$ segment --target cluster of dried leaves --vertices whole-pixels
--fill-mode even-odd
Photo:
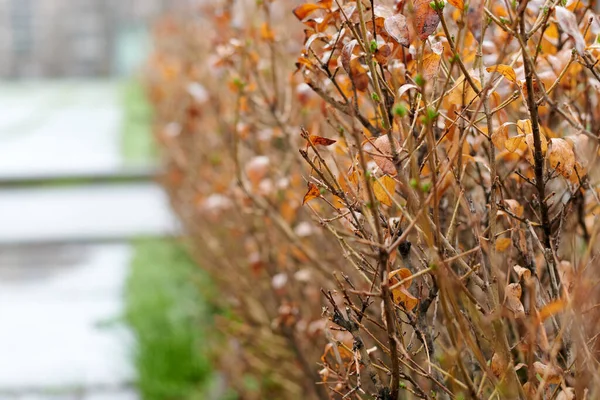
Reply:
[[[220,1],[182,17],[167,19],[156,28],[156,51],[147,70],[149,92],[157,111],[156,134],[163,147],[168,167],[165,183],[202,267],[211,271],[236,318],[219,321],[229,340],[221,359],[233,384],[246,398],[393,399],[405,398],[548,399],[592,399],[600,397],[600,328],[599,247],[600,177],[598,166],[600,126],[600,20],[592,2],[551,0],[448,0],[355,1],[323,0],[312,3],[280,0],[244,1]],[[244,373],[262,378],[257,392],[242,387]]]

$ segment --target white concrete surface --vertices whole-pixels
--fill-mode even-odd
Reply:
[[[174,232],[176,223],[165,194],[156,183],[120,183],[71,187],[47,187],[8,189],[0,189],[0,243],[21,243],[47,241],[82,240],[126,238],[142,235],[168,234]]]
[[[120,152],[120,139],[122,118],[119,83],[104,81],[93,82],[73,81],[52,82],[36,81],[23,83],[0,83],[0,171],[0,176],[6,176],[30,174],[34,176],[39,175],[67,174],[84,170],[92,172],[117,171],[123,164]]]
[[[134,372],[131,367],[128,346],[131,340],[127,331],[116,320],[121,315],[123,287],[131,254],[130,246],[126,244],[107,245],[81,245],[77,247],[78,260],[72,260],[71,264],[36,275],[36,280],[26,273],[27,268],[40,268],[35,265],[19,265],[22,274],[8,273],[15,263],[0,263],[0,320],[2,324],[0,331],[0,399],[55,399],[48,394],[71,388],[85,391],[85,387],[117,387],[134,379]],[[34,392],[34,394],[12,395],[6,393]],[[117,399],[112,392],[105,397]],[[128,399],[135,399],[134,393],[129,393]],[[63,400],[72,397],[55,395]],[[26,251],[22,248],[7,251]],[[39,397],[46,392],[48,397]]]

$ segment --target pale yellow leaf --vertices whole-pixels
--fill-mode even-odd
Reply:
[[[514,137],[508,138],[505,142],[505,147],[510,153],[514,152],[521,147],[521,144],[523,144],[525,139],[524,135],[519,135]]]
[[[394,179],[386,175],[376,180],[373,185],[373,189],[375,196],[379,202],[383,204],[388,206],[392,206],[392,200],[391,196],[394,194],[396,181],[395,183]]]

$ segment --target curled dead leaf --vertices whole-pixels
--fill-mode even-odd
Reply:
[[[498,378],[499,378],[504,375],[508,365],[507,361],[498,353],[494,353],[490,362],[490,368],[493,374]]]
[[[563,373],[557,366],[547,365],[541,362],[537,361],[533,363],[533,368],[536,374],[538,374],[541,378],[545,380],[546,383],[554,384],[558,384],[561,382]]]
[[[407,310],[412,310],[418,303],[418,299],[411,294],[408,289],[413,279],[407,279],[411,277],[412,273],[406,267],[390,272],[388,277],[390,286],[392,286],[406,279],[407,281],[391,290],[394,303],[404,306]]]
[[[310,135],[309,138],[310,142],[314,145],[329,146],[337,142],[336,140],[323,137],[315,135]]]
[[[521,83],[517,80],[516,74],[514,70],[511,66],[502,64],[497,65],[486,68],[486,71],[492,73],[498,73],[502,75],[503,77],[512,82],[517,84]]]
[[[317,186],[311,182],[308,183],[308,188],[309,188],[303,199],[303,205],[312,199],[320,197],[321,193]]]
[[[317,10],[322,9],[326,9],[331,8],[332,0],[322,0],[315,3],[308,3],[302,4],[293,9],[293,13],[301,22],[305,19],[312,13]]]
[[[550,167],[565,177],[569,177],[573,174],[575,165],[575,156],[572,148],[566,140],[559,138],[551,138],[551,144],[548,151],[548,158],[550,165]]]
[[[410,45],[409,32],[406,17],[401,14],[395,14],[385,19],[384,23],[384,27],[389,36],[393,38],[395,41],[405,47],[409,47]]]
[[[508,207],[512,213],[516,215],[518,217],[522,217],[524,212],[524,208],[517,200],[511,199],[506,199],[508,200],[504,200],[504,202]]]
[[[525,316],[523,303],[522,305],[520,298],[522,294],[522,289],[520,283],[513,283],[506,286],[505,291],[505,305],[509,310],[513,312],[516,318],[520,318]]]
[[[509,135],[508,126],[509,128],[510,123],[505,123],[501,125],[492,133],[491,138],[492,142],[499,150],[503,150],[505,148],[505,144],[508,139]]]
[[[518,265],[514,265],[516,266],[513,266],[514,271],[516,272],[519,278],[519,280],[524,280],[526,281],[531,278],[531,271],[528,269]]]
[[[539,316],[540,322],[544,321],[548,318],[564,310],[567,304],[567,302],[563,299],[557,299],[545,305],[539,312]]]
[[[392,150],[388,135],[384,135],[379,137],[373,141],[374,150],[372,155],[373,159],[382,172],[388,175],[395,176],[397,173],[396,169],[392,160]],[[395,148],[399,153],[400,149],[400,145],[398,141],[394,139]]]

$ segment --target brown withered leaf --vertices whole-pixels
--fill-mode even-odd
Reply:
[[[498,378],[499,378],[504,375],[504,374],[507,369],[508,364],[504,358],[498,353],[494,353],[490,362],[490,368],[493,374]]]
[[[515,314],[515,317],[519,318],[524,316],[524,307],[520,300],[522,293],[522,289],[520,283],[511,283],[506,286],[505,291],[505,306]]]
[[[485,70],[491,73],[496,73],[496,72],[500,74],[508,80],[516,84],[519,84],[519,81],[517,79],[516,74],[514,70],[511,66],[502,64],[497,65],[489,67]]]
[[[440,20],[437,12],[430,6],[431,0],[414,0],[413,5],[414,5],[416,24],[416,28],[420,39],[425,39],[432,34],[436,30]]]
[[[546,383],[555,384],[559,384],[562,379],[562,372],[557,366],[547,365],[541,362],[537,361],[533,363],[533,368],[536,374],[539,374],[543,380],[544,378]]]
[[[495,247],[496,251],[501,252],[503,252],[507,250],[510,245],[511,245],[512,241],[510,238],[500,238],[496,240]]]
[[[309,201],[316,198],[320,197],[321,194],[319,188],[314,184],[310,182],[308,184],[308,190],[303,199],[303,205]]]
[[[548,151],[548,158],[551,168],[555,170],[565,177],[569,177],[573,174],[575,165],[575,158],[573,150],[570,144],[566,140],[559,138],[551,138],[551,144]]]
[[[500,150],[502,150],[505,148],[505,144],[508,139],[508,131],[510,123],[504,123],[497,128],[491,135],[491,139],[494,146]]]
[[[568,303],[563,299],[557,299],[547,304],[540,310],[539,315],[539,319],[541,323],[551,316],[563,311]]]
[[[388,44],[384,44],[378,48],[374,54],[375,58],[379,64],[383,65],[387,64],[389,58],[392,53],[392,51],[389,45]]]
[[[508,200],[504,200],[504,202],[508,207],[512,213],[516,215],[518,217],[522,217],[524,212],[524,207],[517,200],[511,199],[506,199]]]
[[[408,290],[408,288],[412,282],[412,279],[408,279],[407,281],[392,290],[392,294],[393,300],[396,304],[403,304],[406,309],[410,311],[418,304],[418,299],[413,296]],[[402,268],[391,272],[388,277],[390,286],[392,286],[397,283],[412,276],[412,273],[406,268]]]
[[[514,265],[516,266],[513,266],[513,270],[518,274],[519,280],[523,279],[526,281],[531,278],[531,271],[528,269],[518,265]]]
[[[310,142],[314,145],[329,146],[337,142],[336,140],[323,137],[315,135],[310,135],[309,138]]]
[[[401,14],[395,14],[385,19],[384,23],[384,27],[389,36],[391,37],[398,43],[405,47],[409,47],[410,45],[409,32],[406,17]]]
[[[293,14],[301,21],[302,21],[315,11],[321,9],[326,9],[330,8],[332,4],[332,0],[322,0],[316,3],[308,3],[302,4],[293,9]]]
[[[393,196],[395,189],[395,185],[396,183],[394,179],[386,175],[385,175],[380,178],[376,179],[373,185],[374,194],[378,201],[383,204],[388,206],[392,206],[392,200],[391,196]]]
[[[273,31],[266,22],[261,25],[260,34],[261,34],[261,38],[268,41],[272,41],[275,39],[275,35]]]
[[[423,79],[429,80],[436,76],[437,76],[441,58],[440,56],[434,53],[431,53],[423,58]]]
[[[374,148],[372,156],[375,162],[382,171],[384,173],[393,176],[395,176],[397,173],[396,169],[392,160],[392,150],[391,145],[389,139],[387,135],[384,135],[377,138],[373,143]],[[398,141],[394,140],[396,151],[400,152],[400,145]]]

